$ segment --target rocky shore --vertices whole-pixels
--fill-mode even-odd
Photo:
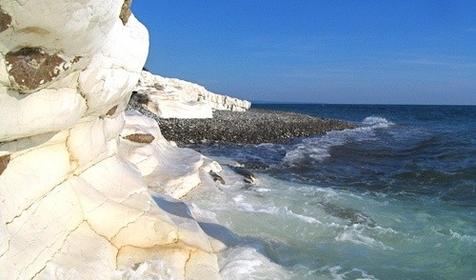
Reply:
[[[143,114],[155,119],[159,124],[162,133],[166,139],[177,142],[180,145],[208,143],[226,143],[249,144],[272,143],[282,143],[294,138],[320,135],[332,130],[339,130],[355,128],[355,124],[333,119],[324,119],[296,113],[255,109],[243,112],[221,111],[214,111],[213,118],[205,119],[165,119],[159,118],[154,114],[141,105],[140,96],[134,95],[129,104],[129,109],[139,110]]]

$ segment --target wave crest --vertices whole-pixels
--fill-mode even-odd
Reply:
[[[283,162],[288,165],[299,165],[303,163],[305,164],[314,161],[322,162],[324,160],[330,157],[330,148],[343,145],[351,141],[362,141],[375,139],[375,130],[378,129],[388,128],[396,124],[384,118],[375,116],[369,116],[363,120],[360,127],[353,129],[347,129],[340,131],[332,131],[322,136],[303,140],[303,142],[294,146],[294,148],[286,153]]]
[[[395,125],[396,124],[382,117],[374,116],[370,116],[366,118],[362,121],[363,126],[364,125],[369,126],[376,128],[384,128],[389,127],[393,125]]]

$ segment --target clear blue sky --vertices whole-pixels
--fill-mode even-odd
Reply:
[[[213,91],[257,101],[328,103],[441,104],[476,104],[476,1],[446,0],[329,0],[325,1],[315,0],[134,0],[133,5],[134,14],[148,27],[151,37],[151,47],[147,66],[151,71],[166,76],[179,78],[201,83]]]

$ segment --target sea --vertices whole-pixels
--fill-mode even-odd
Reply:
[[[255,185],[247,185],[238,177],[212,193],[208,191],[198,192],[190,203],[201,215],[216,219],[222,226],[222,238],[229,248],[218,258],[223,279],[294,279],[298,280],[319,279],[476,279],[476,107],[466,106],[314,105],[262,104],[254,108],[296,112],[324,118],[337,118],[357,124],[358,128],[331,132],[324,135],[294,140],[284,144],[236,145],[202,145],[195,148],[225,166],[239,164],[255,174],[257,181]]]

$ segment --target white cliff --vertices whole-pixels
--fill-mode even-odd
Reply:
[[[139,83],[135,90],[140,94],[147,96],[147,100],[144,102],[148,109],[162,118],[213,118],[213,110],[247,111],[251,106],[251,102],[223,95],[213,93],[209,91],[204,87],[190,82],[184,81],[178,79],[166,78],[143,71],[141,75]]]
[[[142,268],[151,261],[159,260],[174,279],[219,279],[216,253],[224,247],[222,243],[208,236],[186,206],[172,211],[165,205],[183,205],[165,194],[179,198],[200,184],[201,177],[210,170],[220,171],[220,166],[189,150],[180,150],[164,140],[154,122],[132,113],[125,120],[124,109],[139,78],[148,53],[148,32],[129,11],[130,0],[53,0],[19,1],[0,0],[0,279],[128,279],[136,267]],[[153,198],[149,186],[157,192]]]

